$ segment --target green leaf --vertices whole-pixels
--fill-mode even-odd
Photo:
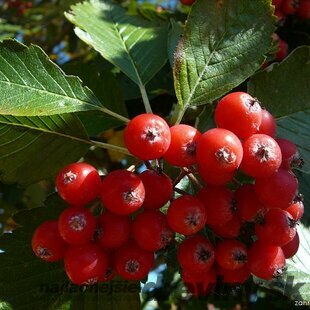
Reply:
[[[305,77],[310,76],[310,65],[309,61],[310,53],[310,47],[304,46],[296,49],[283,61],[280,64],[276,63],[264,70],[259,72],[252,77],[248,84],[248,92],[259,99],[259,100],[274,116],[278,118],[277,124],[278,126],[277,130],[278,136],[292,140],[297,145],[299,150],[305,161],[305,165],[302,169],[305,173],[310,173],[310,151],[306,141],[309,141],[310,126],[308,121],[310,109],[310,90]]]
[[[300,170],[306,173],[310,174],[310,149],[308,141],[310,141],[310,125],[309,123],[310,109],[303,112],[299,112],[289,115],[288,117],[282,118],[277,121],[277,136],[293,141],[297,146],[300,153],[304,161],[304,165]],[[307,99],[310,100],[310,95]]]
[[[43,179],[47,179],[55,176],[58,170],[65,165],[78,160],[86,153],[91,144],[79,119],[74,114],[61,114],[61,115],[34,117],[21,117],[6,115],[0,115],[0,177],[3,182],[8,183],[17,182],[21,184],[30,184]]]
[[[310,247],[309,243],[310,237],[310,231],[302,225],[298,225],[298,229],[300,240],[300,245],[299,249],[297,253],[293,258],[289,260],[287,265],[288,269],[286,273],[282,278],[269,281],[262,280],[254,277],[254,281],[258,284],[264,287],[275,290],[292,299],[292,300],[303,301],[301,300],[310,301],[310,270],[308,265],[307,265],[310,259]]]
[[[308,85],[308,78],[310,75],[310,46],[303,46],[296,49],[284,60],[280,63],[276,63],[254,75],[250,80],[248,84],[248,92],[259,99],[260,102],[277,118],[286,117],[294,113],[305,110],[310,108],[310,88]]]
[[[107,1],[91,0],[88,2],[84,2],[71,7],[71,13],[65,13],[65,15],[71,22],[77,26],[76,33],[80,39],[90,45],[96,50],[105,58],[121,70],[138,85],[142,86],[149,82],[165,63],[167,59],[167,45],[168,23],[164,22],[152,22],[139,17],[126,14],[126,10],[119,5],[113,4]]]
[[[90,309],[112,309],[118,309],[122,310],[133,309],[139,309],[140,300],[138,292],[139,288],[139,284],[116,279],[111,282],[87,288],[73,285],[69,283],[64,271],[63,263],[46,263],[36,257],[33,253],[31,247],[31,240],[34,230],[43,222],[47,220],[56,220],[61,212],[66,207],[57,194],[51,196],[46,203],[46,207],[37,208],[29,211],[23,211],[14,215],[14,220],[19,224],[19,228],[14,231],[10,234],[4,234],[0,239],[0,249],[4,251],[0,256],[0,301],[4,301],[14,309]]]
[[[0,44],[0,87],[2,90],[0,96],[0,114],[20,116],[52,115],[63,113],[104,109],[98,100],[88,88],[82,86],[81,80],[76,77],[70,76],[66,76],[60,68],[49,60],[48,56],[38,47],[33,45],[28,47],[13,40],[7,40]]]
[[[174,56],[175,50],[180,39],[183,31],[183,29],[180,24],[173,19],[171,21],[171,28],[169,32],[168,39],[168,51],[169,61],[172,68],[174,64]]]
[[[271,35],[274,30],[274,19],[272,15],[273,9],[269,0],[254,0],[250,1],[236,0],[219,1],[215,0],[198,0],[192,7],[185,28],[184,35],[179,42],[175,52],[174,70],[175,88],[180,107],[181,115],[189,105],[200,105],[213,101],[241,83],[255,72],[261,65],[265,59],[264,54],[268,52],[271,44]],[[179,115],[177,122],[182,119]]]
[[[127,117],[127,113],[122,92],[114,75],[108,71],[99,71],[95,63],[89,63],[75,62],[66,64],[62,67],[67,73],[79,76],[83,81],[94,93],[103,105],[114,112]],[[86,111],[77,113],[84,126],[89,136],[94,136],[105,130],[107,130],[124,124],[120,121],[103,113],[98,113],[98,111]]]

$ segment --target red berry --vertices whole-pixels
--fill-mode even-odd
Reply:
[[[279,209],[270,209],[265,215],[261,222],[255,225],[255,231],[257,236],[259,240],[266,244],[277,246],[282,246],[286,244],[293,239],[296,233],[296,222],[289,213],[283,210]]]
[[[205,226],[207,217],[205,208],[203,204],[196,198],[192,196],[188,195],[183,195],[173,201],[170,205],[168,209],[167,216],[167,220],[170,227],[174,231],[184,235],[189,235],[194,234],[200,230]]]
[[[282,247],[283,252],[286,259],[293,257],[297,252],[298,251],[300,242],[298,233],[297,231],[293,239],[289,242],[283,246]]]
[[[64,240],[70,244],[77,245],[86,243],[91,240],[94,235],[96,228],[96,219],[88,209],[68,208],[63,211],[59,217],[58,222],[58,226],[59,232],[61,236]]]
[[[235,193],[235,197],[237,210],[237,214],[244,220],[250,222],[256,221],[258,219],[266,212],[266,208],[265,207],[260,201],[257,197],[255,192],[254,185],[250,184],[244,184],[243,186],[239,187]]]
[[[283,3],[281,8],[284,13],[288,15],[293,14],[296,12],[299,6],[300,0],[283,0]]]
[[[180,0],[180,1],[183,5],[190,6],[196,1],[194,0]]]
[[[227,129],[231,131],[240,138],[243,139],[257,132],[261,123],[262,117],[262,110],[258,101],[246,93],[240,92],[234,92],[227,95],[220,100],[215,110],[215,120],[217,127],[223,128]]]
[[[302,19],[310,19],[310,0],[301,0],[300,3],[300,4],[297,10],[298,17]]]
[[[288,208],[291,203],[296,195],[298,187],[298,181],[295,175],[291,172],[280,168],[277,172],[270,176],[269,177],[256,179],[254,187],[257,196],[262,203],[268,208],[277,208],[284,209]]]
[[[167,151],[164,155],[164,159],[170,164],[174,166],[183,167],[194,165],[196,162],[196,148],[199,137],[200,139],[201,133],[197,129],[191,126],[183,124],[179,124],[171,127],[170,129],[171,137],[171,142],[169,147]]]
[[[300,167],[303,165],[303,161],[301,157],[295,144],[289,140],[281,138],[277,138],[276,141],[278,144],[281,150],[282,155],[282,159],[281,168],[283,168],[289,170],[294,167]]]
[[[257,133],[259,134],[263,134],[267,135],[271,137],[274,137],[276,133],[276,122],[273,116],[265,109],[263,109],[262,112],[262,119],[261,124]]]
[[[131,218],[126,216],[117,215],[108,211],[105,212],[99,217],[97,231],[97,240],[100,245],[104,247],[111,248],[115,248],[119,247],[124,244],[129,240],[131,232]]]
[[[184,270],[182,270],[182,275],[181,273],[182,280],[189,292],[195,296],[203,296],[209,294],[215,286],[216,282],[216,273],[214,268],[212,268],[205,272],[195,272]]]
[[[216,262],[223,268],[231,270],[235,270],[244,267],[247,261],[247,249],[245,245],[241,242],[237,240],[223,240],[217,245],[215,254]]]
[[[242,145],[239,139],[231,132],[225,129],[219,128],[215,128],[207,131],[201,136],[198,142],[197,147],[197,160],[200,167],[204,167],[204,169],[209,169],[215,173],[226,174],[235,171],[239,166],[241,162],[243,154]]]
[[[174,236],[174,232],[169,228],[166,217],[164,214],[159,211],[155,210],[146,210],[141,213],[137,215],[133,222],[133,236],[138,245],[142,248],[149,251],[156,251],[165,247],[172,240]]]
[[[143,183],[145,190],[145,198],[142,206],[146,209],[158,209],[162,207],[172,198],[173,192],[173,185],[171,180],[169,176],[162,172],[158,172],[154,170],[146,170],[139,175],[139,176]]]
[[[255,134],[247,138],[243,143],[243,157],[240,168],[246,174],[255,178],[266,177],[272,174],[277,171],[281,164],[282,159],[281,150],[279,146],[275,140],[269,136],[262,134]]]
[[[154,253],[148,251],[141,248],[132,240],[131,240],[117,250],[114,256],[115,260],[115,267],[117,272],[123,279],[128,280],[140,280],[146,277],[148,273],[151,269],[154,263]]]
[[[235,174],[235,171],[222,173],[218,173],[217,171],[213,171],[209,168],[204,166],[205,165],[198,165],[198,171],[200,176],[206,184],[216,186],[223,186],[230,182],[233,178]]]
[[[102,183],[101,193],[101,197],[103,205],[109,210],[113,213],[121,215],[128,215],[133,213],[139,209],[142,205],[144,201],[145,195],[145,191],[144,186],[140,178],[133,173],[126,170],[115,170],[108,174],[104,179]]]
[[[180,244],[177,255],[180,266],[188,271],[197,272],[204,272],[210,269],[214,262],[215,257],[215,253],[214,248],[210,241],[205,237],[201,235],[194,235],[185,240]]]
[[[159,158],[163,156],[169,147],[171,138],[170,131],[169,127],[165,120],[158,116],[150,113],[148,114],[142,114],[137,116],[130,121],[127,126],[124,133],[125,144],[129,151],[135,156],[142,160],[151,160]]]
[[[64,262],[65,270],[69,278],[74,284],[81,285],[91,285],[104,280],[104,277],[108,269],[109,260],[107,254],[99,246],[92,242],[77,246],[70,246],[67,251],[65,255]]]
[[[240,231],[243,224],[243,222],[237,215],[233,215],[233,216],[229,221],[222,225],[210,225],[210,227],[213,231],[216,234],[221,237],[230,239],[238,237],[240,235]]]
[[[206,210],[207,218],[207,225],[214,225],[218,226],[226,223],[231,220],[235,211],[235,203],[232,191],[224,187],[205,187],[198,192],[197,197],[204,205]]]
[[[101,186],[101,180],[97,170],[92,166],[88,164],[84,163],[74,163],[67,166],[59,172],[56,181],[56,185],[59,195],[68,203],[73,206],[82,206],[91,202],[99,195]]]
[[[292,218],[296,221],[300,220],[302,217],[304,213],[304,207],[302,195],[296,195],[296,196],[293,201],[287,209],[284,210],[291,214]]]
[[[247,267],[245,266],[235,270],[231,270],[223,268],[219,266],[218,266],[216,270],[218,275],[223,283],[234,284],[234,285],[238,284],[239,285],[244,283],[250,277],[250,273]]]
[[[63,259],[65,252],[66,248],[66,244],[61,237],[58,230],[58,226],[57,221],[45,221],[36,229],[33,235],[32,240],[32,248],[36,256],[48,262],[54,262]]]
[[[281,247],[273,246],[268,245],[260,241],[255,241],[252,245],[248,250],[248,261],[247,266],[250,272],[254,275],[258,277],[266,280],[270,280],[278,277],[282,275],[285,270],[285,257]]]
[[[288,45],[284,40],[280,39],[279,38],[278,46],[278,50],[276,54],[276,60],[278,61],[282,61],[288,54]]]

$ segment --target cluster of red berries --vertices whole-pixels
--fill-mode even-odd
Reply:
[[[298,181],[290,168],[301,165],[302,161],[294,144],[290,140],[274,138],[277,130],[275,120],[269,112],[261,107],[258,101],[247,93],[235,92],[227,95],[220,100],[215,110],[215,120],[217,127],[201,133],[195,128],[184,124],[175,125],[170,128],[164,119],[154,114],[140,114],[128,123],[124,133],[126,147],[136,157],[145,162],[148,169],[139,174],[126,170],[115,170],[101,180],[96,168],[84,163],[75,163],[64,168],[58,175],[56,182],[59,195],[70,205],[60,216],[58,220],[45,222],[36,230],[32,240],[32,246],[36,255],[49,262],[64,259],[65,271],[74,284],[87,284],[109,280],[116,274],[127,280],[142,280],[153,267],[156,251],[169,248],[168,244],[175,239],[175,233],[183,235],[185,239],[179,244],[175,242],[169,245],[177,245],[177,258],[182,270],[182,279],[192,293],[198,295],[207,293],[220,275],[224,283],[244,283],[251,274],[267,280],[281,275],[285,269],[286,259],[292,257],[298,250],[299,242],[296,225],[303,213],[303,204],[298,191]],[[195,195],[182,192],[177,198],[174,194],[179,191],[176,184],[186,175],[200,184],[195,175],[206,183]],[[181,168],[181,175],[173,182],[158,165],[152,166],[150,161],[157,161],[162,158],[171,165]],[[96,218],[86,206],[94,200],[100,195],[103,207]]]
[[[287,17],[287,16],[295,14],[301,19],[309,19],[310,17],[310,0],[272,0],[272,3],[275,7],[275,14],[277,17],[279,22],[280,21],[284,21]]]
[[[23,15],[26,11],[27,9],[32,8],[33,5],[32,2],[28,1],[18,0],[8,0],[7,2],[7,6],[8,8],[16,11],[19,15]]]

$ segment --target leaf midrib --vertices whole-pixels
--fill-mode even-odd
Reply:
[[[49,94],[52,94],[56,96],[64,98],[69,99],[76,101],[81,102],[79,105],[85,104],[95,108],[96,109],[103,107],[100,103],[100,106],[96,106],[96,105],[83,100],[78,98],[67,95],[67,96],[57,93],[50,91],[44,90],[31,86],[18,83],[9,81],[0,80],[0,84],[3,83],[12,85],[16,85],[20,87],[34,90],[38,92]],[[3,114],[3,111],[0,112]],[[82,85],[81,87],[83,87]]]

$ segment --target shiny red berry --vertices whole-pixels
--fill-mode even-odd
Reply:
[[[200,138],[197,145],[197,161],[199,166],[219,174],[226,174],[234,171],[238,168],[240,164],[242,159],[243,153],[242,145],[238,137],[228,130],[220,128],[215,128],[207,131],[203,134]]]
[[[283,252],[286,259],[291,258],[296,254],[299,248],[300,241],[299,236],[297,231],[293,239],[289,242],[283,246],[282,247]]]
[[[128,280],[140,280],[146,277],[152,267],[154,263],[154,253],[143,249],[136,244],[133,240],[131,240],[121,247],[115,252],[114,259],[115,267],[117,272],[123,279]]]
[[[133,237],[138,245],[142,248],[149,251],[156,251],[161,249],[167,246],[167,244],[171,242],[174,236],[174,232],[170,228],[167,222],[166,215],[156,210],[146,210],[136,216],[133,222]]]
[[[231,270],[235,270],[244,267],[247,261],[247,249],[245,245],[241,242],[237,240],[231,240],[224,240],[219,243],[216,248],[215,254],[216,262],[223,268]]]
[[[169,147],[167,151],[164,155],[164,159],[171,165],[181,167],[185,167],[193,165],[196,163],[196,150],[197,144],[201,134],[197,129],[191,126],[183,124],[179,124],[171,127],[170,129],[171,137],[171,142]]]
[[[131,233],[131,218],[127,216],[123,216],[112,213],[108,211],[101,214],[98,220],[96,239],[99,244],[104,247],[109,248],[115,248],[119,247],[124,244],[129,240]]]
[[[59,194],[68,204],[79,207],[89,203],[93,201],[99,195],[101,186],[101,180],[97,170],[92,166],[88,164],[84,163],[74,163],[67,166],[60,171],[57,177],[56,182],[56,186]]]
[[[171,138],[170,131],[169,127],[165,120],[159,116],[149,113],[145,114],[141,114],[132,119],[128,124],[125,130],[124,134],[125,144],[129,151],[135,156],[142,160],[151,160],[159,158],[163,156],[169,147]]]
[[[141,179],[133,173],[126,170],[115,170],[108,174],[104,179],[102,183],[101,194],[102,203],[107,209],[113,213],[121,215],[128,215],[133,213],[139,209],[142,205],[144,201],[145,195],[145,189]]]
[[[200,296],[204,296],[211,293],[214,288],[216,284],[216,276],[217,278],[216,272],[214,268],[212,268],[207,271],[203,272],[194,272],[186,270],[182,270],[181,276],[182,280],[188,291],[192,294],[197,297]]]
[[[244,283],[250,277],[250,273],[246,265],[240,268],[235,270],[231,270],[223,268],[219,265],[216,269],[218,277],[219,277],[221,282],[235,285],[239,285]]]
[[[295,221],[297,221],[301,219],[304,213],[304,208],[303,199],[302,195],[296,195],[296,196],[293,201],[287,209],[285,209],[292,217]]]
[[[197,272],[204,272],[210,269],[213,265],[215,258],[215,251],[213,246],[209,240],[205,237],[201,235],[194,235],[184,240],[179,246],[177,255],[180,266],[188,271]]]
[[[258,277],[266,280],[270,280],[274,278],[277,278],[281,276],[285,270],[285,265],[286,265],[284,253],[280,247],[268,245],[260,241],[255,241],[252,245],[248,250],[248,261],[247,266],[250,272],[254,275]]]
[[[144,170],[139,176],[143,183],[145,190],[145,198],[142,206],[146,209],[158,209],[162,207],[172,198],[173,192],[173,185],[171,180],[169,176],[162,172],[157,171],[153,170]]]
[[[94,243],[90,242],[82,245],[74,246],[70,246],[67,251],[65,255],[64,262],[65,270],[69,278],[74,284],[81,285],[91,285],[103,281],[108,268],[109,263],[109,259],[107,255],[104,250]]]
[[[255,134],[243,141],[243,157],[240,168],[246,174],[255,178],[266,177],[272,174],[277,171],[281,164],[282,160],[281,150],[279,146],[275,140],[269,136],[261,134]]]
[[[266,208],[261,202],[256,195],[254,187],[254,185],[250,184],[245,184],[240,187],[239,187],[235,193],[235,196],[237,211],[238,216],[242,218],[244,220],[250,222],[254,222],[258,220],[266,211]]]
[[[282,159],[281,168],[283,168],[289,170],[295,167],[302,167],[303,163],[303,159],[301,157],[295,144],[291,141],[287,139],[279,138],[277,138],[276,141],[278,144],[281,150],[282,155]]]
[[[276,133],[276,122],[274,118],[271,113],[270,113],[265,109],[263,109],[262,112],[262,119],[261,124],[257,133],[258,134],[263,134],[267,135],[271,137],[274,137]]]
[[[198,192],[197,197],[204,205],[206,210],[207,218],[206,224],[210,225],[214,225],[218,226],[226,223],[232,219],[234,213],[235,213],[236,209],[233,192],[227,188],[223,187],[210,187],[212,186],[203,188]]]
[[[289,213],[283,210],[279,209],[270,209],[265,215],[261,221],[255,225],[255,231],[257,236],[259,240],[267,244],[275,246],[282,246],[286,244],[293,239],[296,233],[296,222]]]
[[[36,256],[48,262],[53,262],[62,260],[64,256],[67,245],[61,237],[58,230],[58,225],[57,221],[45,221],[36,229],[32,237],[32,248]]]
[[[198,165],[198,171],[200,176],[205,183],[209,185],[218,186],[223,186],[232,181],[233,178],[235,174],[235,171],[220,173],[218,171],[214,171],[207,167],[202,164],[203,165]]]
[[[260,178],[256,179],[254,187],[257,196],[262,203],[268,208],[277,208],[284,209],[288,208],[296,195],[298,187],[298,181],[295,175],[291,172],[280,168],[279,170],[270,176],[265,178]]]
[[[192,196],[188,195],[183,195],[173,201],[168,208],[167,217],[168,224],[172,230],[181,234],[188,235],[194,234],[200,230],[205,226],[207,216],[205,207],[202,202],[198,199]]]
[[[310,19],[310,0],[301,0],[300,3],[300,4],[297,10],[297,14],[299,18],[304,19]]]
[[[234,214],[232,218],[229,221],[222,225],[210,225],[210,227],[214,233],[221,237],[229,239],[235,238],[239,236],[240,234],[241,228],[243,224],[243,222],[238,216]]]
[[[59,232],[61,236],[66,242],[70,244],[77,245],[86,243],[92,239],[94,235],[96,228],[96,219],[88,209],[67,208],[63,211],[59,217],[58,222],[58,226]]]
[[[262,110],[260,105],[258,101],[248,94],[243,92],[234,92],[227,95],[220,100],[215,110],[215,120],[217,127],[227,129],[231,131],[240,138],[244,139],[257,132],[261,124],[262,116]]]

